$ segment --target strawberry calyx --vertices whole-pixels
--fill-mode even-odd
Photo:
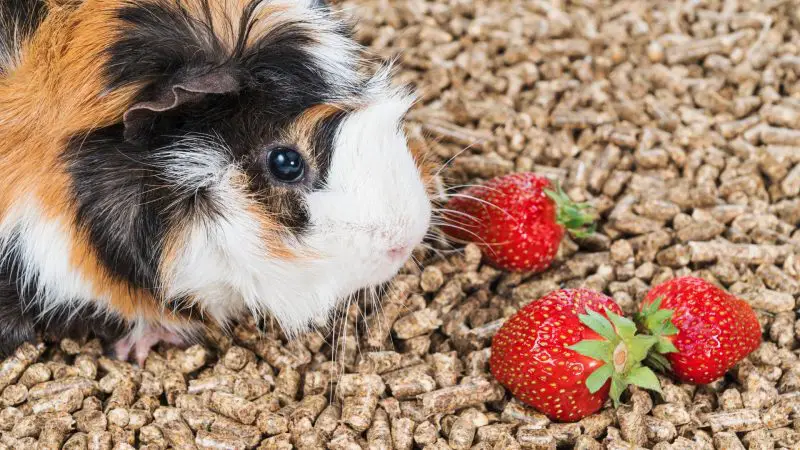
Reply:
[[[571,200],[558,183],[555,190],[545,189],[544,192],[556,205],[556,221],[567,230],[571,232],[576,238],[583,238],[589,236],[594,233],[596,227],[594,215],[590,212],[591,206],[587,203],[577,203]]]
[[[657,340],[646,360],[647,364],[663,372],[671,370],[670,363],[664,355],[668,353],[674,353],[679,351],[673,343],[671,336],[678,334],[678,328],[673,324],[672,319],[675,310],[667,309],[661,309],[661,304],[664,297],[658,297],[652,302],[643,306],[640,312],[634,316],[634,320],[642,331],[654,336]]]
[[[648,356],[652,347],[657,343],[657,337],[644,334],[637,334],[637,328],[634,322],[605,308],[606,317],[592,310],[578,317],[582,323],[603,338],[602,340],[594,339],[586,339],[566,348],[585,356],[605,363],[592,372],[586,380],[586,386],[592,394],[596,393],[611,379],[610,396],[615,406],[619,406],[621,395],[630,384],[661,393],[660,384],[654,372],[642,363]]]

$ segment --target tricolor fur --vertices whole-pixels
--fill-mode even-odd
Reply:
[[[158,325],[178,333],[191,333],[204,319],[224,324],[241,314],[273,315],[290,334],[327,319],[340,298],[389,280],[427,230],[431,210],[421,164],[407,147],[401,121],[412,100],[405,91],[391,87],[387,70],[365,76],[360,51],[351,38],[350,29],[321,2],[314,0],[93,0],[65,4],[51,0],[49,12],[36,0],[18,0],[0,6],[0,20],[21,31],[0,36],[0,281],[0,342],[6,352],[54,320],[120,337],[131,332],[130,340]],[[265,166],[265,155],[276,146],[290,146],[302,155],[307,169],[299,182],[289,185],[274,180]]]

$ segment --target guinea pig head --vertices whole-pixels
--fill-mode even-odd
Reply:
[[[413,99],[406,91],[391,86],[388,69],[366,74],[360,49],[353,41],[349,30],[323,3],[305,0],[139,0],[123,2],[87,0],[83,8],[114,6],[112,33],[104,67],[108,90],[135,91],[117,122],[76,136],[66,156],[78,203],[79,217],[104,263],[135,286],[153,288],[168,305],[193,305],[221,323],[247,310],[258,316],[272,315],[290,335],[327,320],[339,301],[364,288],[382,284],[395,275],[427,232],[431,211],[422,164],[409,150],[403,130],[403,118]]]

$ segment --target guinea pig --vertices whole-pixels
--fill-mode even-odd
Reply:
[[[41,334],[58,337],[91,332],[110,343],[119,358],[143,361],[155,343],[192,341],[209,323],[224,326],[245,315],[274,318],[289,337],[327,321],[343,297],[390,281],[424,237],[431,222],[430,180],[422,154],[409,147],[403,120],[414,99],[409,89],[393,87],[389,68],[371,69],[347,22],[320,0],[94,0],[72,1],[14,0],[0,4],[1,28],[15,32],[0,34],[0,263],[0,351],[4,355]]]

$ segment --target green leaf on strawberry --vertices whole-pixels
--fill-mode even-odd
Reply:
[[[672,322],[675,311],[670,309],[661,309],[663,298],[659,297],[650,303],[643,304],[640,312],[635,315],[636,322],[640,323],[644,331],[655,337],[657,341],[653,349],[658,354],[662,354],[673,353],[678,351],[669,336],[673,336],[678,333],[678,330]],[[657,358],[652,361],[654,367],[665,372],[669,371],[671,368],[669,361],[665,358]]]
[[[671,366],[668,359],[662,354],[656,351],[650,353],[645,360],[645,364],[663,373],[667,373],[671,371]]]
[[[613,352],[613,348],[611,346],[611,342],[607,341],[593,340],[585,340],[569,347],[572,350],[585,356],[600,360],[603,360]]]
[[[563,190],[558,183],[555,190],[545,189],[544,192],[556,205],[556,221],[578,238],[586,237],[593,234],[596,229],[595,218],[591,212],[591,206],[586,203],[574,203]]]
[[[628,375],[625,379],[629,384],[633,384],[642,388],[655,391],[661,393],[661,387],[657,377],[651,369],[645,366],[638,366],[630,371]]]
[[[589,310],[586,314],[579,316],[579,320],[593,331],[608,340],[613,340],[616,335],[612,326],[605,317],[593,310]]]
[[[606,308],[603,315],[593,310],[578,316],[581,322],[605,340],[587,339],[567,347],[579,354],[605,363],[590,374],[585,383],[590,392],[596,392],[611,378],[610,396],[617,407],[620,403],[620,396],[629,384],[660,392],[661,390],[656,376],[651,369],[642,365],[652,347],[659,341],[655,336],[637,334],[637,328],[634,322]]]
[[[588,377],[586,381],[586,385],[590,392],[593,394],[600,390],[605,384],[612,375],[613,373],[613,368],[607,364],[602,366],[596,370]]]

